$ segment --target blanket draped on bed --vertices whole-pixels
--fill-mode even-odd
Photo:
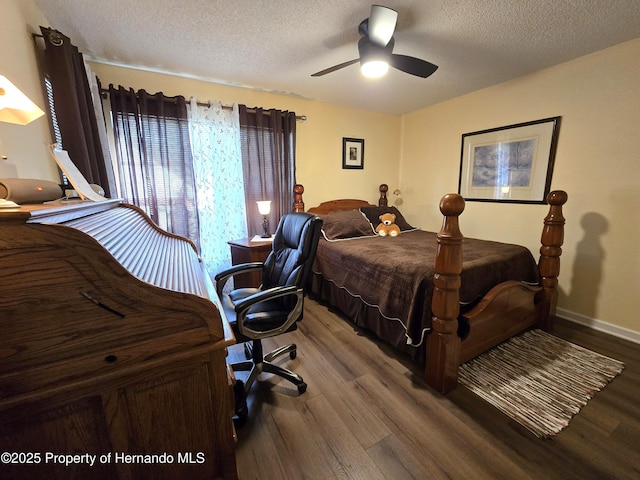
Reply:
[[[431,299],[433,291],[434,261],[437,244],[436,233],[416,230],[402,233],[399,237],[362,237],[336,241],[321,239],[313,269],[315,277],[311,291],[327,301],[327,281],[337,294],[378,310],[379,316],[370,326],[357,323],[374,331],[381,338],[396,347],[406,351],[406,345],[421,346],[424,341],[424,335],[431,327]],[[463,268],[461,276],[460,302],[470,302],[485,294],[495,285],[507,280],[519,280],[531,283],[538,283],[538,272],[536,262],[527,248],[516,245],[466,238],[463,242]],[[350,306],[333,304],[349,315]]]

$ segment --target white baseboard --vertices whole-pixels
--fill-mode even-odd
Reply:
[[[568,320],[611,335],[636,343],[640,344],[640,332],[632,330],[609,323],[589,317],[566,310],[559,308],[556,311],[557,316]]]

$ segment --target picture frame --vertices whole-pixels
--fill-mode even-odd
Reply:
[[[544,204],[550,189],[558,138],[561,116],[554,117],[463,134],[462,139],[458,192],[468,201],[516,203],[535,203]]]
[[[342,168],[345,169],[364,169],[364,139],[343,137],[343,145]]]

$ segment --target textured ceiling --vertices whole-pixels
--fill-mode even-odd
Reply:
[[[376,111],[401,114],[536,71],[640,36],[640,0],[431,0],[415,1],[389,0],[380,3],[398,11],[394,53],[417,56],[440,66],[435,74],[425,80],[394,70],[380,80],[362,78],[357,64],[321,77],[310,77],[312,73],[336,64],[357,58],[358,24],[370,14],[371,1],[348,0],[34,0],[54,27],[69,37],[89,59],[185,75],[228,85],[247,87]]]

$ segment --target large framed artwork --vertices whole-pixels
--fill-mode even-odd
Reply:
[[[364,169],[364,139],[351,138],[343,137],[343,148],[342,169]]]
[[[458,193],[467,200],[474,201],[522,203],[544,203],[550,189],[561,117],[558,116],[534,121],[463,134],[462,141],[459,186]]]

